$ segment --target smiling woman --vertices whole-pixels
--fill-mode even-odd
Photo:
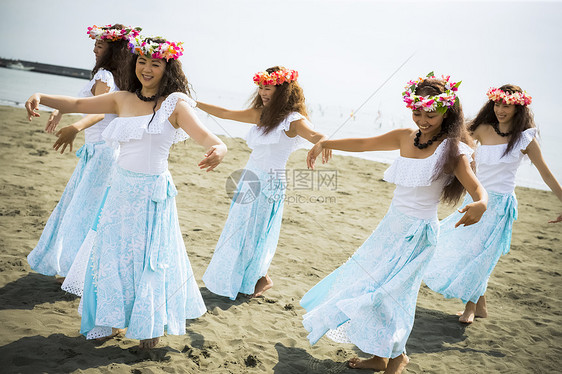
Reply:
[[[319,141],[308,153],[308,165],[313,168],[317,157],[326,148],[355,152],[398,149],[401,155],[384,174],[384,180],[397,185],[388,211],[373,233],[348,261],[322,280],[304,295],[300,303],[307,313],[303,317],[303,325],[309,333],[308,338],[313,345],[324,335],[339,343],[352,343],[362,351],[374,355],[368,360],[353,358],[347,363],[353,368],[378,370],[390,374],[401,374],[410,360],[405,353],[405,346],[413,326],[417,299],[423,275],[435,250],[438,228],[437,207],[440,200],[456,203],[465,188],[474,199],[460,211],[463,215],[456,221],[455,225],[471,225],[478,221],[486,209],[487,195],[470,168],[469,161],[472,150],[465,142],[468,138],[460,102],[456,93],[459,83],[450,82],[448,76],[436,77],[430,72],[427,77],[408,82],[403,97],[406,106],[412,110],[412,118],[418,130],[406,128],[394,130],[382,135],[369,138],[357,138]]]
[[[145,101],[153,101],[158,91],[158,88],[166,67],[166,63],[161,60],[149,58],[144,56],[139,56],[136,61],[135,73],[137,78],[142,85],[142,89],[138,89],[136,92],[138,97]],[[151,95],[151,98],[146,97]]]
[[[72,151],[72,142],[79,131],[85,129],[85,144],[77,153],[79,160],[75,170],[61,198],[50,217],[36,247],[28,256],[28,261],[32,269],[42,274],[51,275],[67,276],[76,257],[80,247],[94,221],[108,181],[112,167],[117,157],[117,151],[107,146],[101,135],[104,130],[115,117],[114,113],[105,114],[90,114],[69,126],[60,129],[56,134],[65,140],[64,144],[57,141],[54,147],[57,151],[62,145],[61,154],[65,150],[68,143]],[[127,66],[131,56],[128,50],[128,38],[138,34],[139,28],[126,27],[120,23],[101,27],[93,26],[88,28],[88,34],[95,42],[93,50],[96,62],[92,72],[92,78],[78,94],[82,97],[90,97],[116,91],[127,86],[128,76]],[[45,130],[50,133],[54,132],[61,118],[61,113],[55,109],[51,114],[47,122]],[[59,282],[65,279],[59,277]]]
[[[277,66],[255,74],[253,81],[258,86],[249,109],[235,111],[200,102],[196,106],[217,117],[255,124],[246,137],[247,143],[253,150],[239,182],[238,189],[248,177],[257,180],[259,188],[250,202],[241,198],[241,193],[235,193],[227,220],[215,249],[212,259],[203,277],[206,286],[211,292],[234,300],[239,293],[259,297],[274,285],[267,272],[276,251],[282,222],[285,182],[282,172],[291,153],[299,147],[305,139],[313,143],[326,139],[324,135],[313,130],[311,124],[308,120],[303,91],[297,81],[298,75],[297,71]],[[326,160],[332,155],[328,150],[324,155]]]
[[[205,128],[194,113],[195,102],[188,96],[187,80],[177,59],[182,53],[181,43],[176,44],[161,38],[147,38],[137,37],[130,42],[131,49],[136,56],[130,66],[130,84],[128,90],[86,99],[38,94],[32,95],[26,103],[29,119],[39,116],[35,111],[40,103],[58,109],[62,112],[113,113],[119,116],[111,122],[102,135],[109,145],[120,149],[114,172],[97,220],[94,224],[95,236],[84,242],[71,271],[77,280],[83,279],[83,290],[79,290],[83,303],[81,331],[88,339],[114,336],[121,329],[127,329],[126,337],[140,340],[140,348],[153,348],[165,332],[176,335],[185,333],[185,320],[200,317],[206,310],[188,259],[179,226],[175,201],[176,190],[169,172],[167,159],[171,145],[190,137],[207,149],[204,158],[199,164],[201,169],[213,170],[221,161],[226,153],[226,147],[223,142]],[[69,275],[64,283],[73,281]]]

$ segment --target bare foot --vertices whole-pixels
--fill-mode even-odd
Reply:
[[[58,284],[62,285],[65,280],[65,277],[58,277],[60,278],[55,278],[55,280]]]
[[[355,369],[371,369],[377,371],[381,371],[386,369],[389,359],[376,356],[371,357],[373,358],[362,360],[357,357],[351,358],[348,362],[348,367]]]
[[[112,328],[112,334],[108,336],[98,338],[94,339],[98,342],[104,342],[117,336],[126,332],[126,329],[122,329]]]
[[[151,349],[155,347],[158,343],[159,341],[159,337],[155,338],[142,340],[140,340],[139,347],[141,349]]]
[[[395,358],[389,360],[388,365],[385,371],[384,370],[384,374],[398,374],[402,373],[404,369],[407,365],[409,363],[409,359],[407,355],[405,354],[401,354],[401,355]]]
[[[459,322],[467,324],[471,324],[474,320],[476,308],[476,304],[471,302],[467,302],[464,312],[458,312],[457,315],[459,315]]]
[[[475,315],[475,317],[482,318],[486,318],[488,317],[486,301],[485,294],[478,299],[476,306]]]
[[[258,280],[256,284],[254,293],[249,297],[251,298],[255,298],[263,295],[264,292],[268,290],[273,287],[273,282],[270,277],[266,274],[266,275]]]

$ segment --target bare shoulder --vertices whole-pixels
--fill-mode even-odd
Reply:
[[[302,118],[294,120],[290,122],[290,129],[292,130],[298,128],[308,127],[307,122],[307,118],[305,117],[306,118]]]
[[[390,144],[394,144],[398,148],[412,140],[417,130],[409,128],[398,128],[400,129],[395,129],[388,132],[379,136],[373,137],[373,139],[377,139],[382,140],[386,143]]]
[[[488,135],[492,129],[492,128],[493,127],[488,124],[480,124],[471,134],[472,138],[476,140],[481,143],[482,143],[483,139],[487,138]]]
[[[126,91],[117,91],[110,93],[110,95],[114,95],[117,98],[124,99],[135,98],[136,96],[134,93]]]
[[[408,128],[398,128],[400,129],[393,130],[388,133],[395,133],[402,141],[402,139],[411,138],[415,136],[418,131],[418,129]]]
[[[120,107],[125,108],[126,106],[130,106],[134,105],[134,100],[136,99],[136,95],[133,93],[126,91],[115,91],[117,92],[108,93],[105,95],[109,95],[114,98],[114,100],[119,106]]]
[[[180,99],[176,103],[173,113],[173,115],[175,115],[179,114],[183,115],[191,113],[195,113],[193,106],[188,102]]]

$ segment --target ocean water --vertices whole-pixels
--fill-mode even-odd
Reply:
[[[412,127],[413,123],[405,111],[390,114],[372,105],[367,105],[360,111],[354,113],[356,103],[344,103],[337,105],[324,105],[320,97],[315,97],[313,102],[307,102],[311,121],[318,130],[334,139],[348,137],[362,137],[375,136],[399,127]],[[6,105],[22,107],[29,96],[35,92],[75,96],[88,82],[87,80],[32,72],[0,68],[0,105]],[[558,130],[559,124],[551,123],[537,123],[540,135],[539,139],[544,159],[558,181],[562,181],[562,132]],[[251,88],[246,92],[222,92],[206,87],[196,87],[196,97],[203,101],[234,109],[245,108],[252,92]],[[251,125],[215,118],[199,110],[199,116],[205,125],[214,133],[234,137],[244,137]],[[527,158],[519,169],[516,180],[517,185],[545,190],[549,189],[534,166]],[[382,162],[389,163],[398,156],[398,150],[389,152],[367,152],[357,153],[335,152],[341,154]],[[474,115],[465,108],[465,115]],[[474,113],[480,108],[474,108]],[[302,166],[305,167],[305,159]]]

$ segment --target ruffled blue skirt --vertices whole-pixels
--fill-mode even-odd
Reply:
[[[252,294],[259,279],[266,275],[276,250],[282,221],[284,194],[284,183],[280,180],[272,177],[272,174],[254,167],[249,163],[246,167],[231,204],[229,214],[210,263],[203,277],[204,284],[211,292],[234,300],[238,293]]]
[[[186,332],[186,320],[197,318],[205,313],[206,309],[192,271],[180,230],[175,201],[176,189],[168,171],[160,175],[151,175],[131,172],[117,167],[102,210],[86,270],[82,302],[82,314],[81,331],[88,339],[110,335],[112,328],[127,328],[126,337],[142,340],[162,336],[166,330],[168,334],[180,335]]]
[[[475,303],[486,291],[488,280],[501,255],[509,253],[511,240],[513,223],[517,218],[517,202],[515,194],[503,194],[488,192],[489,197],[488,206],[480,221],[470,226],[454,228],[454,224],[461,218],[462,214],[455,212],[441,222],[439,239],[435,255],[429,265],[423,281],[433,290],[449,298],[459,298],[465,303],[469,301]],[[472,202],[471,196],[467,195],[462,205],[463,206]]]
[[[416,302],[424,271],[432,256],[435,246],[438,228],[437,217],[433,220],[425,220],[403,214],[391,205],[389,210],[374,232],[349,260],[321,281],[305,294],[300,303],[307,312],[303,317],[303,325],[309,332],[308,338],[311,344],[315,344],[323,335],[345,337],[333,340],[354,343],[361,351],[382,357],[394,358],[405,352],[405,345],[413,326]]]
[[[102,142],[96,143],[87,143],[77,151],[77,155],[80,159],[57,205],[49,218],[37,245],[30,253],[27,258],[31,268],[40,274],[66,276],[72,264],[79,249],[94,221],[97,213],[114,164],[117,156],[117,151]]]

